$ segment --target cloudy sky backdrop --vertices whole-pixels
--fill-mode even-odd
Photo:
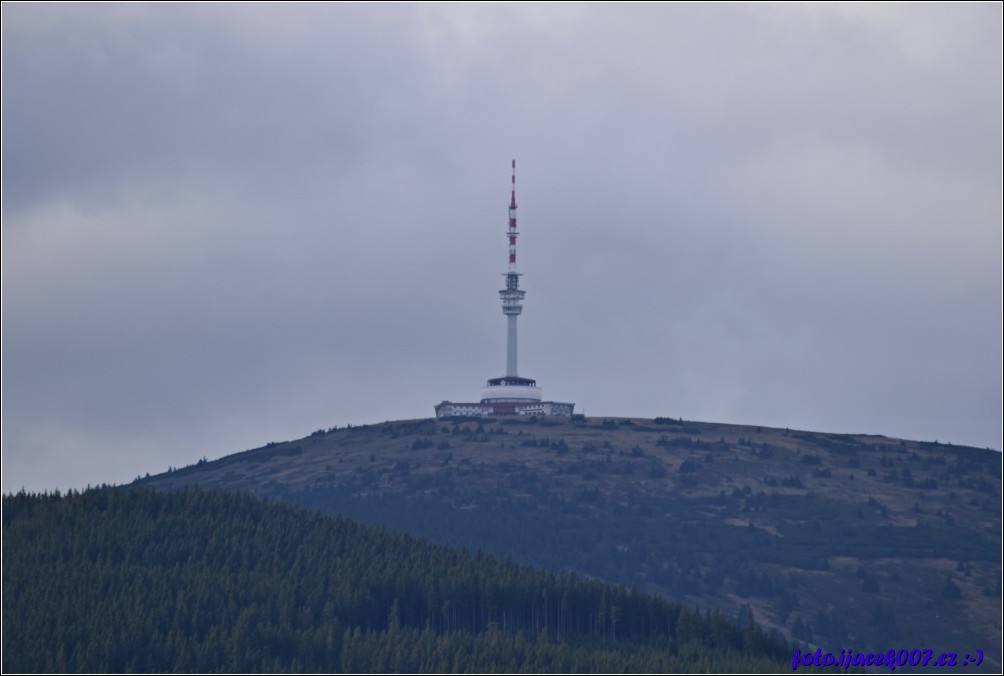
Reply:
[[[587,416],[663,416],[839,432],[861,432],[1001,449],[1002,245],[1002,11],[1000,3],[897,5],[415,5],[3,4],[2,491],[112,483],[336,426],[431,416],[439,400],[474,400],[482,383],[505,368],[505,324],[497,294],[505,268],[509,159],[517,158],[521,269],[527,297],[520,323],[520,374],[537,378],[547,398],[574,401]]]

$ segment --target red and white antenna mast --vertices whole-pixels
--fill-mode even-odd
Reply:
[[[509,207],[509,221],[508,225],[509,249],[509,272],[514,272],[516,264],[516,240],[518,233],[516,229],[516,213],[517,207],[515,193],[515,159],[512,160],[511,191],[511,199]]]
[[[509,241],[509,254],[508,271],[504,275],[506,280],[505,289],[500,290],[499,294],[502,301],[502,309],[508,320],[506,377],[517,377],[517,336],[516,321],[522,310],[522,301],[527,293],[519,288],[519,281],[520,273],[516,272],[516,242],[518,233],[516,229],[516,211],[517,207],[515,193],[515,160],[512,159],[511,195],[507,236]]]

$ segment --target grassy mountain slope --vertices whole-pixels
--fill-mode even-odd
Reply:
[[[778,671],[791,660],[791,647],[748,623],[741,626],[715,614],[702,614],[678,604],[565,574],[557,576],[499,560],[240,495],[200,491],[156,492],[102,488],[65,496],[17,494],[3,499],[3,672],[389,672],[559,672]]]
[[[418,420],[322,431],[297,441],[279,443],[137,481],[139,485],[167,488],[195,485],[250,492],[454,544],[505,554],[520,562],[576,572],[724,610],[781,630],[801,645],[878,650],[907,645],[961,653],[984,650],[992,669],[1001,664],[1001,455],[989,450],[864,435],[841,435],[662,419],[578,419],[574,420],[496,419],[450,421]]]

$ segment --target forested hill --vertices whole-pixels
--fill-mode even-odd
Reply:
[[[836,434],[656,418],[499,418],[398,421],[317,431],[303,439],[277,443],[138,480],[134,486],[164,489],[197,486],[247,492],[446,543],[508,556],[515,561],[554,571],[568,570],[724,612],[730,617],[752,616],[760,626],[777,628],[800,646],[883,651],[904,642],[960,654],[982,649],[987,656],[980,669],[991,672],[1001,666],[1001,453],[991,450],[859,434]]]
[[[61,496],[20,494],[3,498],[3,672],[487,672],[776,672],[790,665],[792,651],[779,637],[766,635],[753,624],[737,625],[716,613],[702,614],[683,605],[568,574],[551,574],[488,557],[241,495],[187,490],[172,492],[102,488]]]

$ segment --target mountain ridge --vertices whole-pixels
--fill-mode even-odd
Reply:
[[[321,430],[299,440],[279,442],[136,481],[136,485],[168,489],[194,485],[252,493],[456,545],[504,554],[521,563],[577,572],[754,619],[802,643],[879,649],[906,638],[946,644],[946,650],[980,642],[993,665],[1000,662],[1000,454],[992,450],[863,434],[840,434],[662,418],[499,418],[421,419]]]

